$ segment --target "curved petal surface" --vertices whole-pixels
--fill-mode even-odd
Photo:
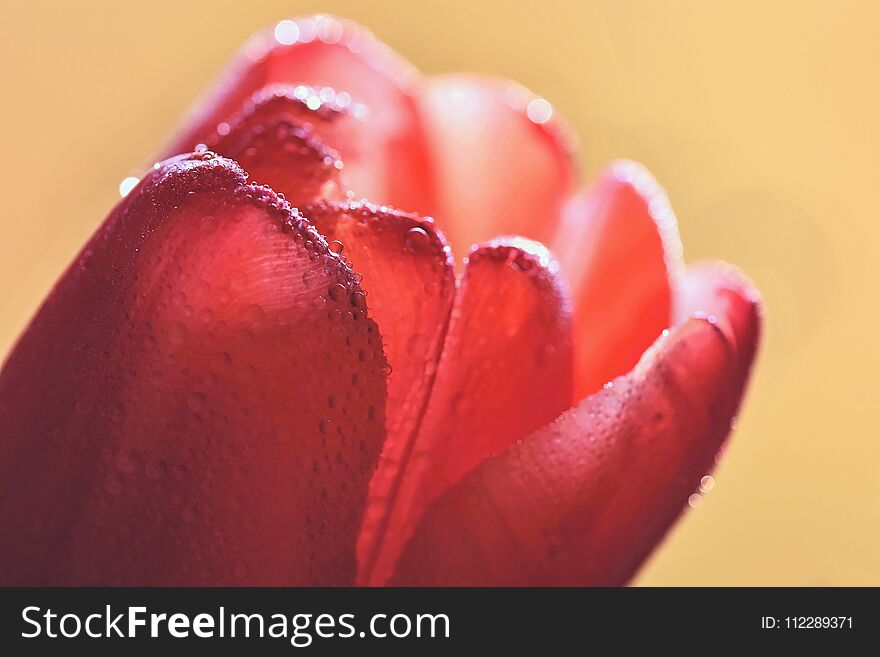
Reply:
[[[358,573],[364,583],[380,584],[386,581],[405,542],[426,505],[489,456],[502,451],[552,419],[569,406],[571,395],[571,333],[569,297],[557,276],[556,264],[542,245],[519,238],[503,238],[474,250],[466,261],[429,404],[417,438],[383,510],[387,515],[375,540],[381,547],[371,563],[368,559]]]
[[[279,84],[301,89],[302,98],[313,111],[326,105],[351,111],[357,120],[347,124],[345,143],[336,143],[319,132],[327,145],[339,151],[346,164],[348,181],[358,196],[424,213],[433,197],[425,137],[414,94],[418,74],[413,68],[365,29],[353,23],[324,15],[282,21],[272,28],[254,35],[201,99],[194,103],[177,134],[163,153],[169,155],[190,150],[200,143],[209,143],[217,128],[253,103],[254,93],[270,91]]]
[[[58,283],[0,372],[0,521],[6,537],[0,544],[0,581],[5,584],[199,585],[266,584],[345,584],[354,581],[356,539],[368,487],[384,436],[385,362],[376,325],[361,311],[348,313],[360,289],[354,277],[315,230],[270,189],[248,184],[243,170],[229,160],[201,152],[161,163],[120,203]]]
[[[682,250],[675,218],[665,193],[643,166],[630,161],[618,161],[605,170],[588,190],[572,198],[565,207],[562,221],[552,242],[552,247],[571,283],[575,305],[575,402],[596,391],[606,382],[629,371],[662,331],[671,325],[674,290],[680,275]]]
[[[386,414],[388,433],[379,466],[371,482],[368,505],[358,547],[359,563],[364,564],[378,547],[377,540],[402,469],[407,462],[434,383],[437,366],[447,329],[455,291],[455,280],[449,248],[431,221],[409,214],[360,202],[325,204],[303,208],[303,212],[323,235],[349,260],[353,269],[363,276],[366,307],[379,326],[390,368]]]
[[[339,179],[343,164],[336,154],[317,138],[310,127],[284,118],[276,118],[262,123],[242,122],[218,140],[212,147],[217,152],[238,162],[250,175],[251,180],[269,186],[286,197],[295,207],[325,199],[338,199],[343,196]]]
[[[545,242],[549,241],[564,203],[574,188],[575,174],[567,130],[553,116],[550,104],[517,84],[487,76],[458,74],[435,77],[427,80],[420,98],[434,167],[436,202],[433,213],[458,257],[468,253],[472,245],[483,242],[502,234],[514,234]]]
[[[487,461],[429,507],[399,563],[393,583],[407,585],[620,585],[627,581],[671,525],[714,462],[714,458],[729,430],[746,382],[760,328],[760,310],[755,294],[725,288],[723,295],[730,303],[718,308],[724,320],[690,319],[656,342],[633,371],[586,400],[499,457]],[[723,325],[733,329],[730,338]]]

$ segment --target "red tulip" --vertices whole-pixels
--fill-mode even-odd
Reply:
[[[362,29],[325,16],[285,22],[254,39],[191,114],[167,154],[202,150],[160,161],[119,204],[56,285],[13,351],[0,374],[0,582],[7,584],[620,584],[628,581],[710,470],[738,409],[758,344],[761,315],[757,294],[742,274],[723,263],[683,266],[674,217],[662,189],[639,164],[615,162],[579,194],[565,135],[547,102],[506,81],[468,75],[424,79]],[[467,253],[456,275],[452,252]]]

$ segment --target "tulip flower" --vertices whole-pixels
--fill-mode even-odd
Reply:
[[[0,375],[0,580],[3,584],[280,585],[614,585],[626,583],[679,515],[713,465],[740,405],[759,340],[761,309],[755,289],[738,269],[718,262],[684,265],[674,216],[664,191],[642,166],[628,161],[612,162],[584,191],[577,191],[570,136],[548,102],[510,82],[470,74],[425,78],[358,26],[326,16],[284,21],[253,39],[190,113],[163,157],[119,203],[57,283],[9,356]]]

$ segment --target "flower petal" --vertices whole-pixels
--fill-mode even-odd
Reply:
[[[212,147],[215,151],[237,161],[250,175],[251,180],[271,187],[297,206],[325,199],[341,198],[343,194],[340,188],[339,175],[342,165],[335,152],[325,146],[308,125],[299,125],[285,118],[277,118],[261,123],[241,122]]]
[[[360,565],[359,578],[363,583],[380,584],[386,581],[404,544],[426,504],[469,472],[489,455],[503,450],[555,417],[570,404],[571,391],[571,334],[569,300],[556,275],[556,267],[544,246],[519,238],[501,239],[473,251],[466,262],[428,408],[418,436],[407,459],[398,470],[387,503],[378,511],[387,513],[376,539],[375,554]]]
[[[751,360],[758,347],[758,335],[747,330],[747,326],[752,320],[751,314],[753,306],[761,307],[760,298],[754,285],[739,268],[721,261],[703,261],[689,264],[683,277],[677,311],[677,322],[683,321],[688,317],[694,315],[707,317],[721,328],[740,353],[744,354]]]
[[[432,197],[426,142],[413,91],[418,72],[361,26],[329,16],[312,16],[281,22],[272,29],[255,34],[203,98],[194,104],[177,135],[164,153],[169,154],[191,150],[197,143],[207,143],[218,127],[251,103],[253,94],[278,84],[312,86],[302,98],[314,109],[327,105],[351,109],[357,120],[347,126],[350,131],[344,143],[334,143],[318,131],[327,145],[339,151],[347,166],[347,177],[356,194],[379,202],[424,212]]]
[[[603,172],[592,187],[572,199],[566,207],[552,247],[572,285],[575,310],[575,402],[596,391],[606,382],[629,371],[660,333],[671,324],[673,289],[681,267],[681,247],[675,218],[664,191],[640,164],[620,160]]]
[[[379,467],[371,482],[368,507],[359,541],[359,562],[366,561],[376,542],[401,467],[406,461],[425,409],[448,325],[455,289],[455,281],[450,251],[430,220],[361,202],[322,204],[302,208],[303,212],[327,239],[340,242],[343,246],[342,254],[350,259],[352,268],[362,274],[367,308],[379,327],[390,367],[386,421],[388,432]]]
[[[385,362],[376,325],[360,311],[353,316],[351,298],[361,293],[357,281],[317,232],[270,189],[247,184],[244,172],[230,160],[203,153],[161,162],[117,207],[56,286],[0,372],[0,520],[5,538],[0,543],[0,581],[4,584],[200,585],[247,584],[342,584],[354,581],[356,536],[384,434]]]
[[[401,559],[393,583],[408,585],[613,585],[625,583],[668,529],[713,463],[713,459],[727,434],[742,394],[754,351],[746,346],[757,344],[761,316],[754,294],[725,289],[731,313],[715,324],[705,319],[693,318],[658,340],[633,371],[586,400],[499,457],[488,460],[429,508]],[[725,322],[734,330],[732,342],[719,326]]]
[[[436,196],[434,215],[459,258],[470,250],[471,245],[488,240],[500,234],[515,234],[542,241],[551,236],[564,201],[573,191],[575,174],[565,128],[552,118],[552,107],[517,84],[487,76],[458,74],[429,79],[421,96],[421,109],[426,121],[434,168]]]

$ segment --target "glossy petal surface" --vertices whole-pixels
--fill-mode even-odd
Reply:
[[[388,433],[379,467],[371,482],[368,506],[359,543],[359,561],[364,564],[378,547],[376,540],[386,516],[388,501],[394,494],[403,465],[407,462],[433,385],[455,293],[455,280],[449,249],[430,221],[408,214],[359,202],[335,204],[324,204],[303,208],[303,212],[327,239],[343,248],[342,256],[350,260],[352,268],[363,276],[362,284],[367,294],[364,301],[371,316],[379,326],[390,368],[386,417]]]
[[[351,299],[362,292],[352,274],[313,229],[269,189],[247,184],[243,171],[230,161],[208,153],[177,158],[158,165],[118,206],[58,283],[9,358],[0,376],[0,522],[6,536],[0,544],[0,581],[5,584],[290,584],[345,584],[354,580],[356,535],[384,435],[385,363],[376,326],[361,310],[353,317]]]
[[[674,285],[679,276],[681,251],[676,222],[664,191],[642,165],[620,160],[603,172],[593,186],[573,198],[566,207],[552,246],[572,286],[575,303],[575,402],[596,391],[606,382],[629,371],[661,332],[671,324]]]
[[[194,104],[178,134],[164,152],[170,154],[191,150],[197,143],[209,143],[218,127],[252,104],[254,94],[281,84],[302,88],[301,96],[311,110],[319,110],[325,105],[344,109],[358,120],[346,123],[346,138],[337,143],[318,132],[327,145],[339,151],[345,163],[348,182],[357,195],[381,203],[423,212],[429,207],[432,196],[428,157],[423,128],[413,93],[418,73],[402,59],[360,26],[328,16],[313,16],[286,21],[254,36],[201,100]]]
[[[393,583],[447,585],[617,585],[625,583],[664,534],[712,466],[738,406],[758,339],[761,312],[753,294],[729,289],[721,295],[730,300],[724,320],[690,319],[656,342],[633,370],[505,453],[481,465],[428,509],[400,562]],[[734,330],[730,338],[722,327],[723,323]]]
[[[571,395],[571,332],[569,299],[556,274],[556,266],[543,246],[518,238],[498,240],[471,253],[463,273],[430,402],[417,439],[403,471],[394,488],[379,555],[365,580],[375,585],[386,581],[402,546],[426,504],[492,454],[500,452],[554,418],[568,406]]]
[[[564,127],[554,120],[550,104],[511,82],[486,76],[460,74],[435,77],[426,81],[420,105],[425,118],[434,166],[436,205],[433,212],[438,224],[447,236],[455,254],[460,258],[469,252],[471,246],[503,234],[514,234],[546,242],[551,237],[564,202],[573,191],[575,175]]]
[[[316,202],[322,199],[340,199],[343,195],[339,179],[343,164],[335,152],[327,147],[314,133],[310,126],[283,117],[279,117],[260,122],[253,120],[239,122],[224,136],[211,146],[218,153],[235,160],[249,173],[252,181],[270,186],[274,190],[285,195],[289,202],[296,206]]]

